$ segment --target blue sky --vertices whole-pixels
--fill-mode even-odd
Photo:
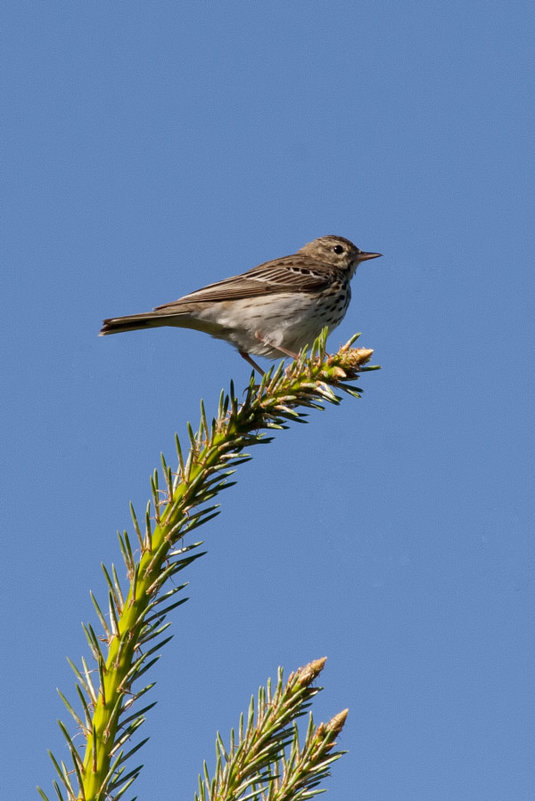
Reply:
[[[105,597],[99,564],[119,561],[115,531],[129,526],[128,501],[142,509],[148,497],[148,478],[162,451],[172,459],[174,433],[198,418],[199,397],[214,411],[221,386],[245,386],[250,371],[229,346],[195,332],[165,329],[97,339],[101,318],[144,311],[208,283],[293,251],[318,235],[338,233],[385,257],[362,266],[354,280],[352,306],[330,343],[334,349],[358,329],[384,369],[363,378],[364,397],[312,416],[311,424],[284,432],[239,472],[238,485],[222,497],[223,514],[202,531],[208,554],[190,569],[190,602],[173,613],[173,637],[155,671],[157,705],[145,725],[144,771],[136,787],[139,798],[192,798],[203,758],[212,759],[215,731],[227,733],[257,687],[282,664],[288,671],[324,654],[329,658],[315,712],[318,721],[351,708],[340,746],[349,750],[328,782],[330,797],[379,801],[528,801],[535,788],[533,394],[534,40],[535,14],[529,2],[183,2],[47,3],[22,1],[3,3],[4,158],[2,499],[3,557],[3,742],[2,797],[30,799],[37,783],[49,791],[53,774],[45,749],[66,755],[55,719],[66,717],[55,687],[72,696],[73,681],[65,658],[87,654],[79,621],[92,618],[89,589]]]

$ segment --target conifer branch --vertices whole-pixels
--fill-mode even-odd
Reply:
[[[292,673],[284,685],[282,669],[280,667],[276,687],[273,693],[270,682],[259,690],[256,706],[252,697],[245,726],[242,714],[237,732],[230,731],[230,748],[226,749],[219,734],[216,741],[216,766],[214,776],[210,778],[205,764],[204,775],[199,777],[199,791],[195,795],[195,801],[235,801],[240,798],[255,801],[304,801],[323,791],[317,787],[320,781],[329,774],[330,765],[344,753],[332,750],[348,715],[346,709],[327,723],[315,727],[311,715],[304,742],[300,747],[296,720],[305,713],[313,696],[322,689],[311,685],[324,667],[326,658],[315,661]]]
[[[76,679],[76,691],[82,710],[77,713],[65,697],[61,696],[77,727],[76,744],[63,723],[59,723],[72,759],[71,769],[51,756],[59,781],[53,782],[58,799],[69,801],[115,801],[122,797],[141,771],[141,764],[127,770],[126,763],[144,742],[125,748],[153,704],[133,712],[132,708],[154,684],[139,687],[137,683],[158,659],[161,648],[168,642],[166,614],[187,600],[181,595],[187,584],[169,587],[169,581],[202,555],[201,542],[184,544],[184,536],[219,514],[218,505],[210,504],[217,494],[234,483],[230,479],[238,465],[252,458],[244,449],[271,441],[265,430],[287,428],[290,422],[306,422],[306,408],[322,409],[325,402],[337,404],[342,400],[335,390],[359,397],[360,390],[352,384],[361,372],[377,368],[366,366],[373,351],[353,347],[357,334],[333,356],[325,353],[326,329],[314,344],[309,356],[305,349],[286,370],[283,363],[266,373],[257,386],[252,374],[243,403],[239,403],[232,382],[229,394],[221,393],[217,415],[209,422],[202,403],[199,429],[195,433],[188,423],[189,448],[184,448],[176,437],[178,468],[174,474],[162,455],[162,469],[151,477],[151,499],[145,511],[144,528],[131,506],[134,539],[126,531],[118,536],[129,586],[122,588],[115,566],[103,569],[108,591],[107,609],[91,595],[102,630],[98,636],[90,624],[84,627],[93,661],[92,669],[82,657],[82,669],[71,663]],[[256,774],[261,783],[268,780],[268,766],[281,759],[281,776],[269,781],[269,801],[310,798],[287,770],[287,764],[298,765],[314,745],[326,768],[332,759],[326,755],[334,739],[332,721],[309,735],[302,749],[294,738],[290,760],[285,762],[280,749],[290,743],[288,730],[275,738],[276,746],[257,753]],[[37,788],[43,800],[48,798],[41,788]]]

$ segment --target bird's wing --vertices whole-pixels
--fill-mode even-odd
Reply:
[[[156,307],[154,311],[171,311],[183,303],[212,302],[256,297],[283,292],[317,292],[328,286],[331,280],[331,272],[325,265],[318,263],[311,266],[311,258],[294,255],[262,264],[245,273],[228,278],[195,291],[173,302]]]

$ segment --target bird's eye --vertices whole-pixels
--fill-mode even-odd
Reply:
[[[340,254],[344,252],[344,247],[340,245],[336,245],[333,247],[333,251],[337,254]]]

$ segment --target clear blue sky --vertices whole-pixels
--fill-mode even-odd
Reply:
[[[361,379],[365,396],[313,416],[310,425],[283,432],[239,472],[238,485],[222,496],[223,514],[203,531],[208,554],[189,571],[191,601],[172,615],[174,636],[155,672],[157,706],[144,726],[146,768],[136,788],[140,799],[192,798],[204,757],[212,760],[215,731],[227,733],[257,687],[282,664],[288,671],[316,657],[329,656],[315,713],[319,722],[348,706],[351,713],[340,744],[350,752],[335,767],[329,798],[374,801],[526,801],[535,794],[534,605],[534,258],[534,8],[529,2],[189,2],[8,2],[2,4],[4,111],[2,323],[3,725],[1,796],[12,801],[32,799],[37,782],[49,791],[53,774],[45,749],[66,755],[55,718],[66,717],[55,686],[72,696],[73,680],[65,660],[87,654],[79,621],[92,618],[89,589],[105,597],[99,564],[119,560],[115,531],[129,526],[128,501],[143,509],[160,451],[173,457],[173,434],[197,419],[200,396],[213,411],[221,386],[246,384],[250,370],[228,346],[195,332],[166,329],[97,339],[101,318],[147,310],[197,287],[297,249],[314,237],[335,232],[385,256],[359,269],[347,318],[329,341],[334,349],[358,329],[384,369]]]

